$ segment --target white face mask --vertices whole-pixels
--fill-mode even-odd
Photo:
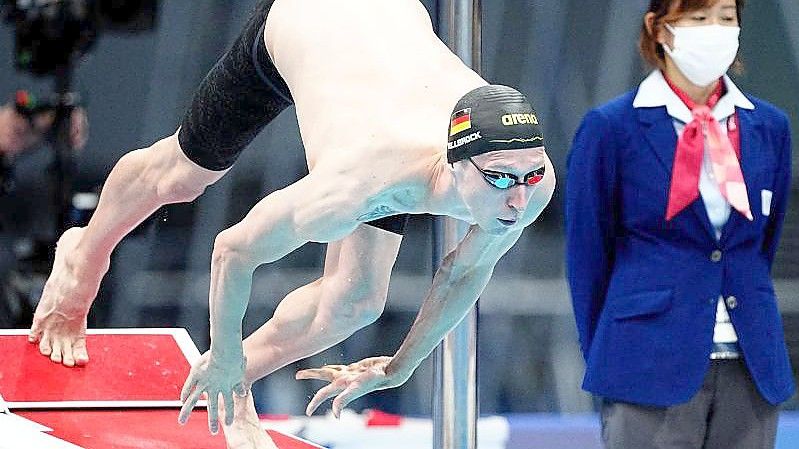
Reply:
[[[674,49],[670,49],[668,45],[663,45],[664,51],[668,54],[685,77],[695,85],[703,87],[711,84],[727,72],[737,55],[739,44],[740,27],[716,25],[681,27],[676,27],[666,24],[666,28],[674,35]]]

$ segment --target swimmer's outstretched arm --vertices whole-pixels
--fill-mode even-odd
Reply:
[[[350,232],[357,226],[356,222],[346,220],[353,196],[329,177],[312,173],[292,185],[272,193],[258,203],[241,222],[221,232],[215,240],[212,257],[209,301],[211,345],[208,357],[201,358],[193,367],[185,383],[181,396],[183,404],[179,417],[181,424],[186,422],[193,407],[203,393],[208,393],[209,428],[213,434],[218,431],[218,403],[220,394],[225,407],[226,425],[230,425],[234,420],[233,395],[245,396],[249,388],[245,374],[246,363],[242,342],[242,322],[249,300],[253,273],[258,266],[278,260],[309,241],[320,241],[328,237]]]
[[[513,246],[521,234],[521,230],[501,236],[489,234],[476,226],[472,226],[463,240],[454,251],[447,255],[434,277],[432,286],[411,329],[394,357],[382,357],[367,359],[343,369],[335,366],[299,371],[297,379],[317,379],[331,381],[329,385],[319,390],[307,407],[306,413],[310,415],[326,399],[337,396],[333,403],[333,414],[338,417],[342,409],[350,402],[372,391],[394,387],[403,384],[418,366],[433,350],[449,331],[459,323],[477,300],[490,279],[497,261]]]
[[[435,348],[440,342],[464,317],[475,303],[490,280],[497,262],[518,240],[522,230],[500,237],[488,234],[477,226],[472,226],[463,241],[445,258],[433,279],[433,284],[411,329],[387,368],[387,375],[398,375],[408,378],[418,366]]]

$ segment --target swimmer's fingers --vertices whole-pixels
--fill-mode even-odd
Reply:
[[[317,392],[309,403],[306,409],[306,415],[311,416],[315,412],[318,407],[328,399],[337,395],[345,389],[343,387],[335,383],[331,383],[317,391]]]
[[[363,388],[359,382],[352,382],[347,388],[337,395],[332,404],[332,408],[333,414],[337,419],[340,418],[341,411],[351,402],[370,392],[372,390]]]
[[[182,425],[186,424],[193,409],[196,403],[199,399],[203,392],[201,388],[196,388],[187,398],[184,402],[179,415],[178,422]]]
[[[208,422],[209,430],[212,435],[217,435],[219,428],[218,416],[219,412],[218,405],[219,396],[219,392],[209,392],[208,397],[208,404],[207,408],[208,414]]]
[[[241,382],[233,386],[233,393],[237,396],[243,398],[247,396],[250,392],[250,386],[243,382]]]
[[[329,382],[332,382],[336,380],[344,367],[343,365],[335,365],[333,366],[327,366],[320,368],[306,369],[298,371],[294,377],[298,380],[321,380]]]
[[[190,374],[183,386],[180,396],[180,401],[185,402],[189,396],[193,389],[194,390],[198,383],[196,377]]]
[[[234,392],[222,392],[225,414],[224,418],[224,422],[225,426],[230,426],[233,424],[234,416],[234,398],[233,396]]]

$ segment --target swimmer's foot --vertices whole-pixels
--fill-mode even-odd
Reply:
[[[228,449],[278,449],[272,440],[261,426],[260,421],[257,415],[253,400],[252,393],[249,391],[246,397],[239,397],[234,394],[234,420],[231,426],[223,425],[223,431]],[[219,413],[219,421],[224,424],[224,407],[220,402]]]
[[[85,337],[87,314],[99,288],[100,281],[108,268],[108,262],[102,263],[97,267],[84,267],[85,263],[77,254],[75,249],[83,233],[84,228],[71,228],[64,233],[58,241],[53,269],[46,283],[40,300],[37,306],[33,322],[28,339],[30,343],[38,344],[40,353],[50,358],[53,362],[62,363],[66,366],[85,365],[89,361]]]

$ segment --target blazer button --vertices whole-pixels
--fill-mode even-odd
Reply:
[[[718,250],[715,250],[711,253],[710,260],[715,263],[721,261],[722,257],[722,251],[717,249]]]
[[[737,306],[737,299],[736,297],[731,295],[726,300],[726,302],[727,308],[731,310],[736,308]]]

